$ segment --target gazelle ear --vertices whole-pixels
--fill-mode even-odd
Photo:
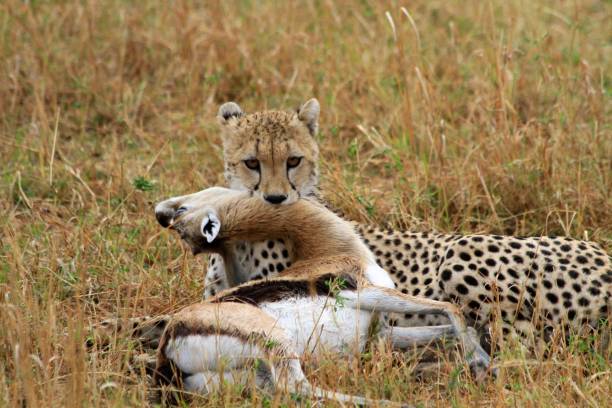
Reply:
[[[308,128],[311,135],[315,136],[318,130],[318,123],[320,110],[320,106],[318,101],[316,98],[312,98],[303,104],[299,107],[297,112],[298,118]]]
[[[208,214],[204,216],[204,217],[201,223],[201,233],[206,239],[208,243],[212,243],[218,235],[221,227],[221,223],[219,219],[214,210],[208,210]]]
[[[238,118],[245,114],[244,113],[238,104],[234,102],[226,102],[220,106],[218,111],[217,118],[221,125],[225,125],[233,118]]]

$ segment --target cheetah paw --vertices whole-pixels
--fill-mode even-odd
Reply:
[[[495,379],[497,376],[497,369],[491,368],[491,358],[485,350],[481,346],[479,342],[478,332],[472,327],[468,327],[468,334],[474,347],[474,349],[468,359],[470,370],[474,379],[479,383],[484,382],[491,374]]]

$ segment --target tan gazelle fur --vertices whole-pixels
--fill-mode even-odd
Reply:
[[[311,387],[303,374],[298,357],[307,352],[316,354],[322,350],[343,351],[351,344],[362,351],[373,312],[429,313],[445,315],[451,322],[450,326],[419,328],[384,328],[381,334],[397,345],[421,344],[449,334],[459,339],[472,370],[481,378],[490,364],[489,356],[481,348],[473,331],[469,331],[459,310],[452,304],[404,295],[392,289],[393,285],[387,273],[376,264],[373,255],[361,241],[351,225],[314,200],[302,199],[289,206],[273,206],[247,193],[216,187],[193,194],[167,200],[156,206],[156,214],[161,224],[171,226],[191,248],[194,253],[213,252],[223,255],[238,241],[272,239],[284,239],[292,248],[297,262],[279,276],[269,280],[249,282],[227,290],[210,300],[184,309],[171,318],[160,342],[156,379],[159,383],[176,382],[191,391],[206,392],[225,375],[218,361],[229,362],[229,368],[238,369],[254,359],[265,360],[270,368],[268,379],[277,386],[287,386],[292,390],[327,398],[364,404],[372,401]],[[333,282],[341,282],[340,286],[333,290]]]

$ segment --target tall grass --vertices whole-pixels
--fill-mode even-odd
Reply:
[[[350,218],[418,230],[569,235],[598,241],[609,251],[612,245],[612,183],[611,80],[610,3],[598,1],[399,1],[212,2],[90,1],[72,2],[6,0],[0,4],[0,230],[0,406],[141,406],[148,394],[141,366],[132,360],[140,352],[129,339],[115,338],[110,348],[91,353],[84,348],[88,325],[107,317],[163,313],[197,300],[202,292],[204,261],[183,252],[176,239],[156,226],[151,205],[162,198],[223,182],[220,142],[213,118],[219,103],[236,99],[247,111],[292,107],[315,95],[321,102],[322,187],[325,197]],[[433,406],[611,406],[610,360],[594,351],[585,339],[578,339],[553,357],[541,360],[524,358],[512,348],[502,351],[500,379],[477,387],[442,354],[443,368],[422,380],[413,377],[414,355],[401,356],[377,346],[361,359],[345,362],[330,361],[311,367],[310,377],[329,388]],[[289,395],[243,397],[237,388],[205,401],[211,405],[295,405]]]

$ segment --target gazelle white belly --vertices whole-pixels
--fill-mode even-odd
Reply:
[[[343,353],[363,350],[367,339],[368,331],[371,320],[371,313],[367,311],[354,309],[343,305],[341,299],[339,301],[325,296],[316,296],[312,297],[298,297],[260,304],[260,308],[278,321],[278,326],[284,328],[296,352],[302,355],[306,352],[313,353],[328,352]]]

